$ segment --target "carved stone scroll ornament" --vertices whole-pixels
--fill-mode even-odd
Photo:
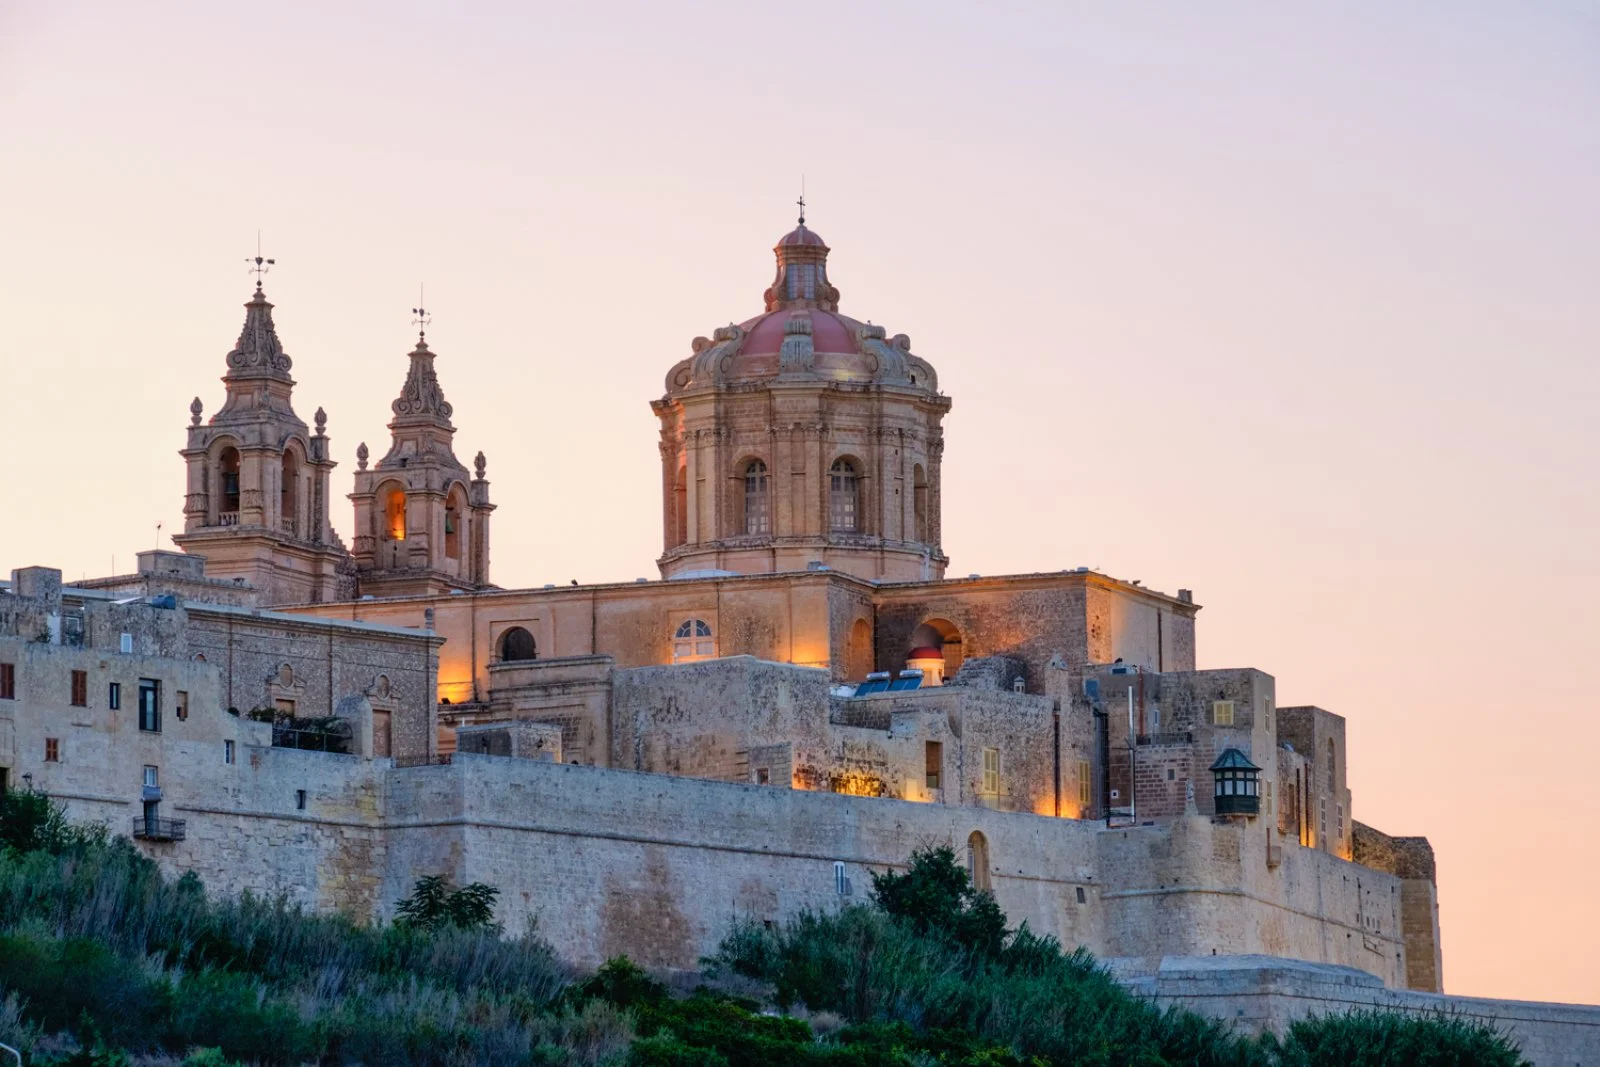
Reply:
[[[395,416],[409,416],[430,415],[448,421],[453,413],[453,407],[446,401],[433,364],[433,356],[424,341],[419,341],[417,347],[411,354],[411,365],[400,395],[391,405]]]
[[[694,384],[705,384],[720,380],[726,372],[729,363],[742,345],[746,335],[744,330],[735,323],[716,329],[709,343],[705,343],[705,338],[696,338],[693,346],[695,353],[690,366],[689,381]]]

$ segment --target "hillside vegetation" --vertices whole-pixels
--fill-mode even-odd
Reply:
[[[1525,1061],[1494,1031],[1453,1020],[1361,1015],[1302,1022],[1281,1040],[1248,1038],[1187,1012],[1163,1011],[1128,995],[1086,955],[1007,924],[991,897],[974,891],[948,848],[915,854],[907,873],[875,876],[873,903],[801,917],[773,929],[750,923],[733,928],[697,988],[674,990],[620,958],[590,976],[573,972],[536,935],[508,938],[491,921],[495,890],[424,878],[390,925],[359,925],[343,917],[308,914],[282,900],[210,898],[196,878],[167,879],[127,841],[66,822],[59,808],[39,793],[0,794],[0,1042],[22,1048],[26,1064],[65,1067],[288,1065],[560,1065],[564,1067],[867,1067],[1050,1067],[1070,1065],[1250,1065],[1254,1067],[1517,1065]]]

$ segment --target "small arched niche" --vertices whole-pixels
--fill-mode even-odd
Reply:
[[[905,666],[924,670],[924,686],[942,684],[958,672],[964,659],[961,633],[955,625],[946,619],[934,618],[919,625],[913,632]]]
[[[967,841],[967,868],[973,888],[982,892],[989,892],[991,888],[989,847],[985,835],[979,831],[972,831]]]
[[[524,627],[516,626],[510,628],[503,633],[499,642],[499,658],[501,662],[531,661],[537,658],[536,642],[532,634]]]

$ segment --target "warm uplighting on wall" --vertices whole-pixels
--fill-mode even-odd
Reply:
[[[393,489],[387,495],[385,505],[386,532],[389,539],[398,541],[406,539],[406,500],[404,492],[398,489]]]
[[[884,782],[875,776],[853,772],[837,772],[829,777],[830,791],[842,795],[881,797],[885,794]]]

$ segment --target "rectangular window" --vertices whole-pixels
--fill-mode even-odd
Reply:
[[[77,707],[87,707],[87,672],[82,670],[72,670],[71,675],[71,705]]]
[[[757,767],[755,776],[757,784],[764,785],[770,784],[770,768],[766,767]]]
[[[1265,783],[1265,807],[1264,814],[1269,815],[1273,813],[1273,784],[1270,780]]]
[[[928,789],[942,789],[942,742],[926,742],[925,747],[925,784]]]
[[[123,654],[132,654],[134,649],[133,642],[133,634],[124,632],[120,634],[120,652]]]
[[[1082,904],[1086,903],[1086,896],[1085,889],[1080,886],[1075,888],[1075,894],[1077,903]]]
[[[120,697],[121,687],[119,682],[110,682],[108,688],[108,703],[107,705],[110,710],[120,710]]]
[[[292,717],[295,715],[295,701],[291,699],[275,699],[275,707],[278,712],[285,716]]]
[[[1344,813],[1342,801],[1336,807],[1336,840],[1342,840],[1344,836]]]
[[[1270,733],[1274,732],[1274,700],[1271,696],[1264,698],[1263,716],[1265,728]]]
[[[161,729],[160,710],[160,681],[151,679],[140,679],[138,697],[139,729],[143,731],[156,732]]]
[[[231,765],[235,763],[235,742],[232,740],[225,740],[224,745],[224,764]]]
[[[1214,701],[1213,706],[1213,713],[1212,720],[1214,725],[1221,726],[1233,726],[1235,719],[1235,706],[1233,701]]]
[[[15,700],[15,665],[10,663],[0,663],[0,699],[9,700]]]
[[[306,789],[296,790],[296,810],[305,810],[307,803]]]
[[[1318,832],[1319,842],[1325,842],[1327,838],[1327,809],[1326,796],[1319,797],[1319,825]]]
[[[189,707],[189,694],[185,691],[180,690],[175,692],[175,712],[176,718],[180,721],[186,721],[188,717]]]
[[[159,771],[157,766],[147,765],[143,769],[143,785],[148,788],[159,788]]]
[[[1088,760],[1078,760],[1077,767],[1078,799],[1081,808],[1087,810],[1092,802],[1092,776],[1091,765]]]
[[[45,738],[45,754],[44,758],[46,762],[59,762],[60,758],[60,743],[58,738]]]
[[[983,748],[982,794],[995,795],[1000,792],[1000,754],[998,748]]]

